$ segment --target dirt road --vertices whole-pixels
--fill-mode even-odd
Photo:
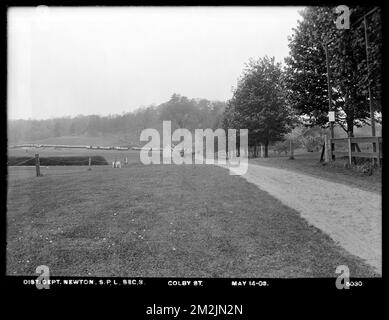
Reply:
[[[309,223],[325,232],[336,242],[349,252],[363,259],[370,265],[374,267],[378,273],[382,275],[382,236],[381,213],[381,195],[345,185],[282,169],[250,164],[248,171],[243,177],[282,202],[286,205],[298,211]]]

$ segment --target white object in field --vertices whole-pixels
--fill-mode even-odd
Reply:
[[[328,115],[329,121],[330,122],[335,122],[335,111],[329,111]]]
[[[121,168],[121,162],[119,161],[115,161],[112,163],[113,167],[114,168]]]

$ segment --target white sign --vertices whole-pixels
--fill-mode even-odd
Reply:
[[[329,121],[330,122],[335,122],[335,112],[333,111],[329,111],[328,115]]]

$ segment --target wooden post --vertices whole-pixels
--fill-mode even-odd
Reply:
[[[352,162],[352,152],[351,141],[351,137],[349,137],[348,140],[348,149],[349,163],[351,166]]]
[[[375,147],[376,145],[375,152],[374,150],[372,151],[376,153],[375,154],[374,156],[377,158],[373,158],[376,162],[377,165],[380,166],[380,159],[381,151],[380,149],[379,138],[377,137],[375,138],[376,142],[374,142]],[[372,163],[375,164],[375,162]]]
[[[333,143],[333,139],[332,141],[331,139],[331,151],[330,156],[331,154],[331,160],[334,161],[335,159],[335,143]],[[334,138],[334,136],[333,129],[331,135],[332,135],[332,139]],[[333,123],[332,126],[333,128]]]
[[[329,148],[328,148],[330,159],[328,160],[332,161],[336,159],[333,158],[335,158],[334,156],[335,148],[332,138],[329,139],[329,144],[328,142]]]
[[[35,154],[35,158],[36,172],[36,176],[39,177],[40,175],[40,165],[39,154]]]
[[[292,139],[290,139],[290,154],[289,158],[290,160],[294,160],[294,152]]]
[[[329,161],[329,150],[328,137],[326,133],[324,136],[324,143],[325,147],[324,154],[324,159],[325,163],[328,163]]]
[[[379,144],[373,143],[372,142],[373,150],[374,153],[377,152],[377,145],[379,150]],[[379,166],[379,160],[380,162],[379,156],[377,160],[374,158],[372,158],[373,162],[372,160],[373,165],[378,164]]]

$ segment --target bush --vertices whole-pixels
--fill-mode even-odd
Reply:
[[[319,136],[315,137],[309,136],[304,138],[302,142],[302,143],[308,152],[320,151],[321,148],[323,143],[323,139]]]
[[[350,165],[348,157],[339,157],[333,162],[329,162],[330,166],[335,167],[341,167],[352,170],[352,171],[364,174],[365,175],[381,174],[381,169],[378,165],[373,165],[371,159],[363,158],[356,158],[355,163],[354,163]]]
[[[273,150],[278,153],[279,156],[283,151],[287,156],[289,149],[289,142],[287,141],[282,141],[278,142],[274,145]]]

